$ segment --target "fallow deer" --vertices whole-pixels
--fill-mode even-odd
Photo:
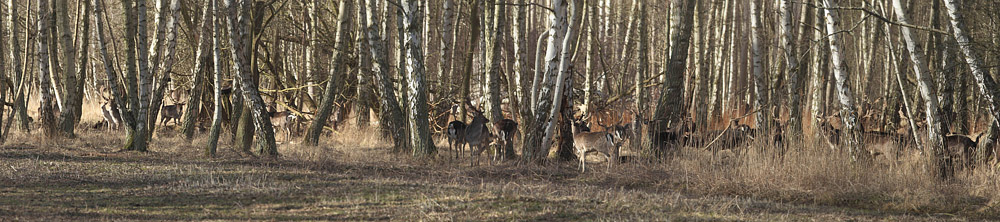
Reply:
[[[498,137],[498,145],[496,154],[498,154],[493,157],[495,162],[498,156],[502,162],[503,158],[511,154],[506,153],[508,146],[513,146],[513,139],[516,135],[518,128],[518,123],[513,120],[509,119],[503,119],[498,122],[494,123],[494,128]]]
[[[284,131],[284,138],[287,142],[292,136],[294,127],[298,120],[298,116],[290,111],[283,111],[279,112],[274,112],[270,114],[270,120],[276,132],[280,129]]]
[[[455,152],[455,156],[456,160],[459,156],[459,154],[461,151],[464,155],[464,150],[466,142],[465,137],[467,126],[464,122],[456,120],[457,121],[452,121],[448,124],[447,133],[449,148],[450,149]]]
[[[468,144],[472,152],[472,161],[470,165],[474,166],[478,164],[479,155],[489,146],[492,141],[492,135],[487,125],[488,121],[480,112],[476,111],[472,121],[466,129],[465,136],[466,143]]]
[[[167,121],[174,120],[174,125],[178,125],[178,122],[182,116],[183,112],[183,108],[184,104],[180,103],[178,104],[170,105],[166,105],[162,106],[161,111],[163,114],[161,118],[161,125],[166,125]]]
[[[580,162],[581,173],[585,172],[586,158],[586,153],[594,151],[605,154],[609,170],[611,165],[618,161],[619,157],[619,147],[621,144],[621,132],[612,128],[612,131],[590,132],[581,132],[578,128],[576,124],[572,124],[574,146],[574,150]]]

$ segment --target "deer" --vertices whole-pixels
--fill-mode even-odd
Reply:
[[[270,112],[270,120],[274,128],[273,128],[276,134],[279,128],[284,131],[284,138],[287,142],[292,136],[293,129],[298,120],[298,116],[290,111],[282,111],[280,112]]]
[[[107,102],[101,105],[102,112],[104,119],[108,126],[108,130],[117,129],[122,126],[122,121],[120,113],[114,108],[113,102]]]
[[[498,142],[497,155],[494,156],[494,160],[495,162],[498,156],[502,162],[503,158],[510,154],[506,154],[507,147],[513,145],[513,138],[515,137],[518,130],[518,123],[511,119],[503,119],[499,121],[494,123],[494,128],[498,137]]]
[[[467,125],[461,121],[456,120],[452,121],[448,124],[447,133],[449,148],[455,152],[455,158],[458,159],[459,157],[459,152],[462,152],[464,155],[464,150],[466,143],[466,133]]]
[[[586,157],[586,153],[594,151],[605,154],[609,170],[611,165],[619,159],[619,149],[622,139],[622,132],[613,128],[609,128],[610,131],[588,132],[582,132],[578,124],[571,124],[573,133],[574,149],[576,155],[580,162],[580,167],[581,173],[585,173]]]
[[[484,116],[482,112],[469,104],[474,114],[473,120],[468,125],[465,131],[465,141],[469,146],[472,151],[472,159],[470,165],[473,166],[477,165],[479,156],[492,142],[493,136],[488,127],[489,120]]]
[[[172,120],[174,121],[174,125],[178,125],[178,121],[182,118],[183,110],[184,103],[177,104],[171,105],[166,105],[162,106],[161,111],[163,114],[161,118],[161,125],[165,126],[168,121]]]

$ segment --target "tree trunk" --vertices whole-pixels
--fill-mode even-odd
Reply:
[[[505,27],[504,20],[505,12],[503,0],[496,0],[495,2],[486,7],[493,7],[494,14],[490,17],[492,21],[489,29],[491,33],[487,35],[487,40],[485,48],[487,55],[484,63],[489,64],[485,73],[489,76],[486,80],[486,86],[489,92],[485,94],[487,104],[485,112],[487,117],[494,122],[498,122],[504,118],[501,108],[501,102],[502,100],[500,92],[501,86],[500,78],[501,60],[501,53],[503,50],[503,31]]]
[[[37,37],[38,67],[38,75],[40,87],[41,97],[39,113],[42,125],[43,134],[49,138],[53,138],[58,137],[60,133],[56,127],[56,122],[53,110],[53,94],[50,79],[49,55],[50,56],[48,48],[50,25],[51,20],[49,19],[52,14],[50,11],[47,0],[38,0],[39,12],[37,23],[39,34]]]
[[[563,57],[563,51],[564,41],[568,24],[566,20],[568,0],[553,0],[551,8],[555,9],[555,13],[549,16],[550,23],[549,34],[549,41],[547,47],[546,60],[544,72],[546,76],[551,76],[555,74],[561,74],[558,78],[551,77],[546,79],[540,84],[540,89],[537,94],[537,103],[530,104],[534,107],[534,117],[532,122],[535,123],[529,131],[522,145],[524,150],[528,150],[528,153],[523,153],[522,157],[530,161],[536,161],[545,157],[546,152],[551,145],[552,121],[553,109],[558,109],[558,104],[552,104],[554,98],[561,98],[561,93],[555,87],[562,87],[562,81],[566,78],[564,73],[559,72],[560,62]],[[551,93],[554,89],[557,93]],[[559,80],[561,83],[554,83]]]
[[[215,15],[217,12],[217,1],[211,1],[210,6],[205,12],[211,14],[206,16],[205,24],[211,24],[211,38],[213,77],[213,96],[214,102],[213,117],[208,144],[206,148],[206,155],[214,158],[217,148],[222,125],[223,112],[222,82],[223,75],[221,71],[221,46],[219,43],[219,31],[218,26],[220,22],[219,17]],[[208,32],[203,32],[202,35],[208,35]],[[203,36],[202,40],[206,40]]]
[[[337,84],[336,75],[330,72],[326,88],[323,95],[321,104],[313,121],[307,131],[304,142],[309,145],[314,146],[318,145],[320,135],[334,107],[334,102],[336,98]],[[342,70],[345,62],[341,61],[347,56],[340,53],[346,51],[349,40],[348,34],[351,29],[352,20],[353,16],[348,15],[352,10],[353,2],[349,0],[340,1],[338,9],[338,30],[334,39],[336,48],[331,56],[332,58],[332,65],[336,67],[332,70]]]
[[[841,106],[841,117],[843,121],[849,152],[854,160],[858,158],[857,154],[860,148],[857,139],[857,116],[854,107],[853,95],[848,84],[849,79],[846,67],[843,67],[845,61],[842,55],[837,33],[838,13],[832,9],[838,7],[833,0],[823,0],[824,6],[828,9],[824,9],[825,17],[825,26],[827,31],[830,50],[831,62],[833,65],[837,91],[838,100]]]
[[[791,0],[781,0],[780,5],[780,15],[781,39],[786,65],[785,73],[788,77],[787,85],[788,95],[789,118],[787,124],[789,131],[798,134],[801,132],[801,117],[800,94],[801,90],[799,89],[800,77],[799,64],[797,56],[796,36],[794,36],[792,18],[793,17]],[[807,10],[805,7],[802,7],[803,12]]]
[[[162,105],[164,95],[170,81],[170,74],[176,59],[175,57],[177,29],[177,20],[179,9],[179,0],[170,0],[169,18],[166,23],[166,53],[162,55],[164,59],[162,69],[158,74],[160,77],[156,83],[156,87],[152,95],[150,103],[151,110],[149,110],[148,124],[149,132],[147,135],[147,140],[151,140],[152,136],[155,131],[158,114]],[[157,69],[151,70],[155,72]]]
[[[224,4],[228,11],[227,21],[230,33],[230,50],[233,61],[233,70],[237,77],[242,93],[246,105],[245,109],[249,109],[252,114],[254,129],[257,139],[257,145],[264,155],[274,158],[276,158],[278,154],[274,136],[274,131],[272,126],[263,100],[258,92],[257,85],[250,70],[250,63],[248,60],[248,47],[244,44],[246,41],[243,36],[248,36],[245,28],[248,21],[248,15],[245,13],[241,13],[240,7],[246,8],[249,5],[247,0],[236,0],[237,3],[232,2],[235,0],[225,0]]]
[[[942,127],[938,110],[938,99],[935,92],[934,85],[930,78],[924,58],[924,54],[920,50],[912,36],[910,28],[905,26],[901,26],[900,30],[905,41],[917,79],[919,91],[925,102],[926,114],[926,118],[928,126],[929,145],[933,152],[932,158],[932,162],[938,170],[936,175],[941,178],[949,178],[953,172],[950,165],[950,160],[948,152],[944,148],[942,133]],[[909,24],[909,20],[905,13],[900,0],[893,0],[892,3],[898,22],[902,24]]]
[[[751,59],[751,63],[754,80],[755,101],[754,103],[755,121],[757,129],[766,133],[770,123],[770,109],[768,106],[768,82],[763,70],[761,59],[762,54],[761,50],[760,35],[761,31],[758,19],[760,16],[757,6],[756,0],[750,0],[750,23]]]
[[[128,96],[133,97],[138,97],[136,100],[138,104],[131,114],[135,117],[136,121],[134,125],[135,133],[127,138],[124,150],[139,151],[146,151],[148,147],[148,127],[147,123],[149,104],[149,96],[152,84],[152,76],[150,72],[146,40],[148,39],[146,28],[146,4],[144,0],[137,0],[137,23],[133,23],[137,28],[137,38],[135,41],[135,51],[138,58],[136,58],[138,69],[138,94]]]
[[[639,30],[640,40],[638,48],[639,66],[634,79],[634,108],[635,112],[632,124],[634,137],[631,142],[633,150],[640,150],[645,141],[643,140],[642,129],[645,106],[643,82],[647,76],[651,76],[649,73],[649,50],[650,46],[649,37],[649,20],[647,12],[647,5],[646,1],[639,1]]]
[[[558,69],[551,101],[553,102],[549,115],[543,122],[547,122],[541,144],[543,148],[551,147],[551,141],[554,136],[553,130],[557,124],[557,114],[562,110],[563,102],[573,102],[566,99],[562,99],[568,95],[566,86],[573,84],[571,79],[572,73],[571,67],[573,62],[572,57],[575,51],[574,47],[578,36],[578,26],[574,26],[576,21],[579,21],[581,17],[581,7],[582,5],[580,1],[574,1],[569,3],[571,13],[565,25],[566,29],[562,43],[561,50],[561,54],[556,55],[562,58],[550,61],[559,61]],[[544,89],[549,87],[544,87],[540,95],[550,95]],[[539,105],[539,110],[549,106],[543,105]]]
[[[393,151],[400,152],[409,148],[408,132],[405,123],[405,118],[396,97],[390,76],[387,52],[383,40],[379,31],[379,25],[382,24],[376,11],[378,5],[376,0],[366,0],[366,4],[361,4],[360,7],[365,7],[361,9],[365,14],[366,26],[365,31],[373,60],[374,69],[373,71],[376,81],[374,85],[379,93],[380,117],[380,121],[382,125],[382,130],[389,132],[394,143]]]
[[[470,0],[470,17],[469,21],[470,25],[469,42],[469,47],[466,53],[464,68],[465,73],[463,76],[461,88],[461,93],[458,94],[462,96],[462,98],[460,98],[461,104],[470,104],[469,98],[470,92],[471,79],[473,71],[473,61],[474,53],[479,42],[480,35],[482,31],[479,23],[480,17],[479,6],[483,0]],[[466,105],[461,105],[459,106],[461,121],[465,122],[467,115]]]
[[[455,17],[454,0],[444,0],[443,5],[443,16],[441,22],[441,31],[440,54],[441,62],[438,66],[438,94],[446,95],[441,93],[447,90],[443,90],[451,87],[445,85],[445,79],[451,79],[446,74],[450,68],[452,63],[452,46],[454,43],[454,35],[451,33],[455,32],[454,25],[457,21]],[[439,96],[438,98],[443,98]]]
[[[414,156],[429,156],[434,154],[436,150],[430,134],[428,119],[428,107],[427,94],[424,76],[424,61],[422,48],[421,31],[423,27],[424,17],[424,13],[417,0],[407,0],[403,7],[405,14],[405,46],[407,57],[406,65],[408,96],[407,100],[409,105],[408,112],[411,144]]]
[[[187,107],[184,113],[181,131],[187,141],[191,141],[194,134],[194,127],[201,109],[201,100],[205,85],[204,81],[207,77],[207,66],[213,62],[213,56],[212,52],[214,47],[210,42],[214,34],[214,25],[215,19],[212,5],[214,2],[206,2],[203,11],[201,31],[196,53],[196,63],[192,71],[193,79],[192,88],[187,103]],[[215,104],[217,109],[219,104]],[[214,87],[221,87],[216,85]]]
[[[7,53],[7,57],[11,58],[10,64],[11,64],[10,70],[13,72],[13,80],[16,85],[14,92],[14,108],[11,112],[10,117],[13,117],[15,113],[18,114],[18,122],[22,123],[24,127],[18,127],[23,130],[27,129],[26,110],[23,105],[24,103],[24,95],[23,90],[28,84],[24,83],[24,70],[22,66],[21,49],[21,43],[16,36],[19,31],[17,24],[19,20],[14,0],[7,1],[8,9],[8,17],[3,22],[7,23],[7,29],[9,34],[8,39],[0,39],[0,41],[7,41],[9,48],[3,51]],[[0,143],[6,140],[6,136],[9,131],[9,127],[14,120],[8,117],[8,122],[4,127],[3,132],[0,136]]]
[[[998,133],[998,125],[1000,125],[1000,110],[997,109],[999,101],[997,99],[1000,95],[1000,90],[997,89],[997,84],[990,73],[988,73],[989,70],[981,67],[981,62],[979,56],[973,51],[971,43],[972,43],[971,37],[966,32],[966,27],[960,10],[960,6],[958,0],[945,0],[945,4],[948,10],[948,14],[951,19],[952,33],[960,49],[964,55],[966,62],[980,89],[980,93],[987,103],[990,114],[993,118],[993,120],[988,131],[988,135],[979,141],[979,147],[991,147],[995,144]]]
[[[666,82],[664,88],[661,90],[654,114],[651,120],[651,128],[648,132],[651,140],[659,140],[655,138],[658,132],[666,131],[671,123],[675,124],[679,122],[683,114],[684,101],[683,94],[684,77],[689,41],[691,34],[691,23],[694,11],[694,2],[690,0],[674,1],[671,10],[670,46],[669,59],[666,65]]]
[[[60,31],[59,35],[63,50],[62,52],[64,60],[63,73],[64,82],[62,88],[64,92],[61,102],[62,111],[58,117],[59,127],[63,135],[70,137],[74,137],[75,119],[76,113],[80,111],[81,106],[75,102],[79,99],[75,99],[81,95],[74,93],[77,86],[77,79],[76,74],[77,70],[76,47],[73,43],[73,35],[70,28],[70,24],[68,8],[68,1],[64,0],[59,0],[55,1],[57,10],[57,21]],[[82,50],[86,51],[85,46]],[[86,66],[82,63],[81,66]]]

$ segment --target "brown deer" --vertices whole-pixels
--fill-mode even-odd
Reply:
[[[293,132],[294,127],[298,120],[298,116],[290,111],[283,111],[279,112],[274,112],[270,113],[270,120],[274,128],[275,134],[279,129],[284,131],[284,138],[286,141],[292,138]]]
[[[101,107],[104,120],[107,124],[109,130],[118,129],[122,126],[123,122],[120,114],[114,106],[114,102],[105,102]]]
[[[474,113],[473,121],[468,124],[465,133],[465,140],[472,152],[472,159],[470,165],[474,166],[478,164],[479,155],[492,143],[493,136],[488,127],[489,120],[477,109],[469,104],[470,107]]]
[[[464,155],[464,150],[466,142],[466,132],[467,126],[464,122],[455,120],[457,121],[452,121],[448,124],[447,133],[449,148],[450,149],[455,152],[455,156],[456,160],[459,156],[459,154],[461,151]]]
[[[503,119],[499,121],[494,123],[494,128],[498,137],[497,155],[494,156],[494,161],[498,156],[502,162],[503,158],[513,154],[506,153],[508,146],[513,146],[513,139],[516,135],[518,130],[518,124],[516,121],[509,119]]]
[[[590,132],[581,132],[577,125],[578,124],[571,124],[573,133],[574,149],[576,155],[580,162],[581,173],[585,172],[586,158],[586,153],[594,151],[605,154],[609,170],[611,165],[618,161],[619,157],[619,148],[621,144],[622,134],[623,133],[610,127],[611,131]]]
[[[163,114],[161,118],[161,125],[165,126],[168,121],[173,120],[174,125],[179,125],[178,122],[182,117],[184,103],[177,104],[171,105],[166,105],[162,106],[161,111]]]

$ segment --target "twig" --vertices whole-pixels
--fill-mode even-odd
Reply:
[[[532,2],[530,3],[526,3],[522,4],[516,3],[496,3],[493,5],[498,5],[517,6],[521,6],[519,7],[528,6],[534,6],[542,8],[548,10],[550,13],[555,14],[555,12],[554,10],[550,8],[537,3]]]

